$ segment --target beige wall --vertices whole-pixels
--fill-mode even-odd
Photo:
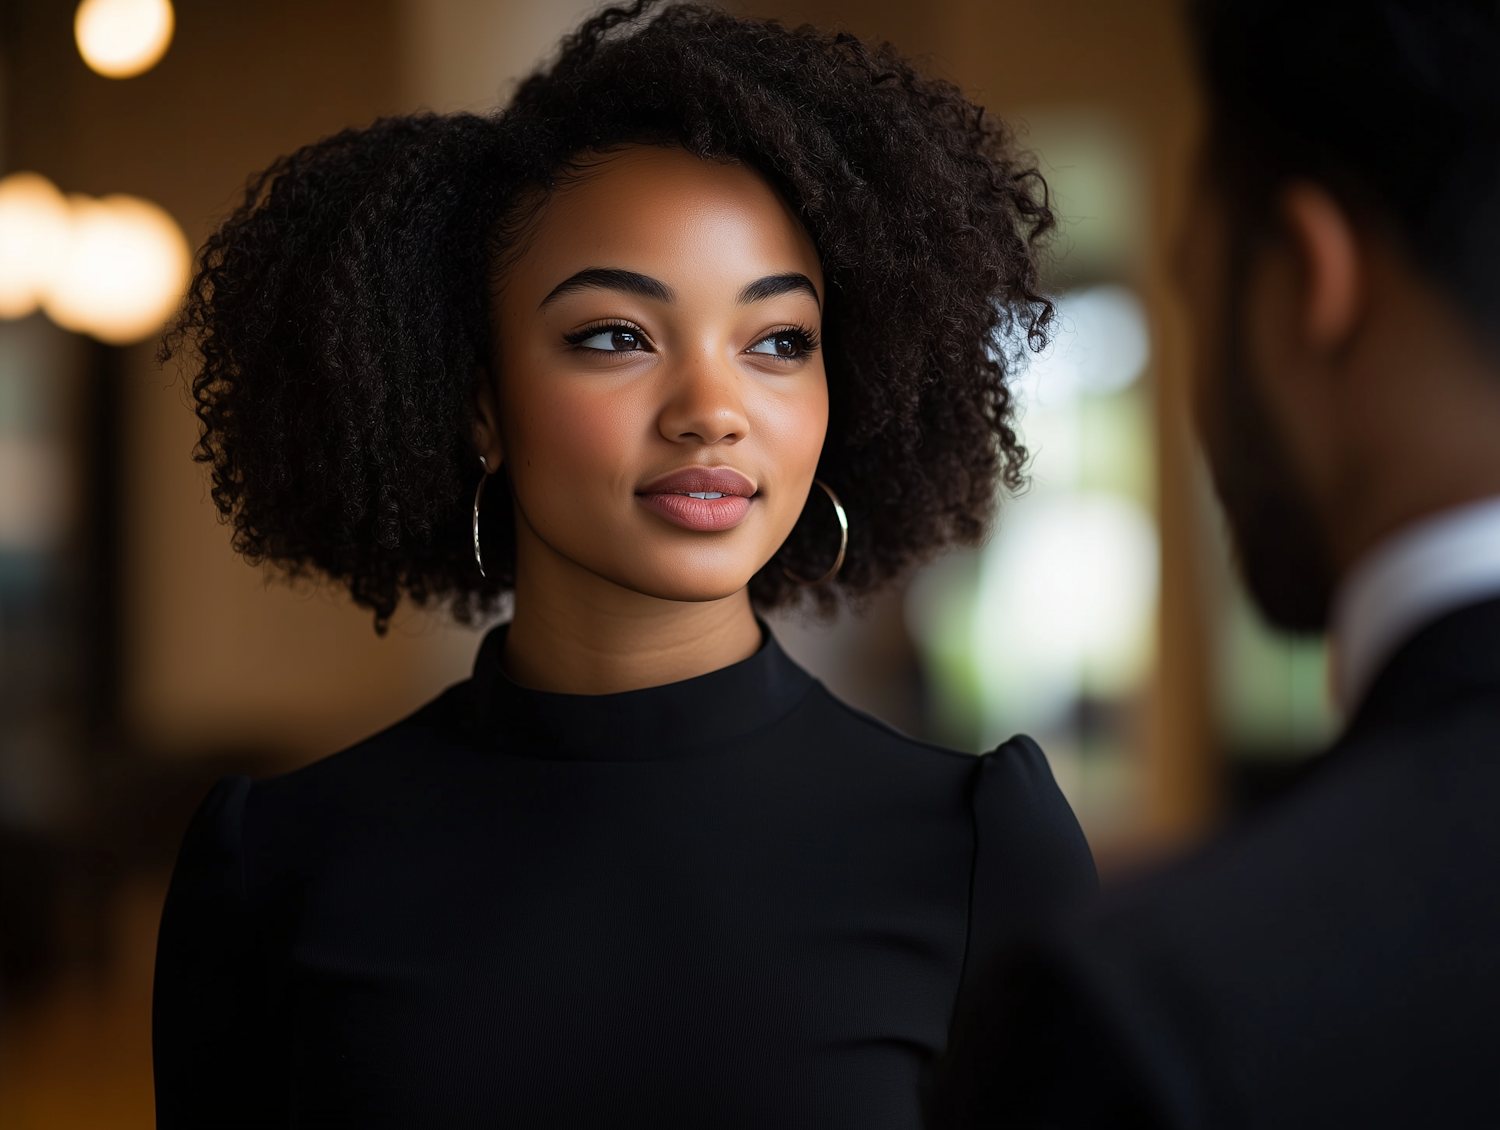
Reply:
[[[554,51],[560,38],[598,5],[584,0],[398,0],[403,90],[409,104],[442,111],[490,109],[509,96],[517,80]]]

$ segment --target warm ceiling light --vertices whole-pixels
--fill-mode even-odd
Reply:
[[[119,345],[155,334],[181,301],[192,261],[188,244],[178,224],[161,208],[140,198],[118,195],[97,199],[80,195],[65,198],[45,176],[22,171],[0,179],[0,319],[26,317],[40,305],[58,325]]]
[[[113,78],[129,78],[150,69],[163,55],[171,42],[175,23],[174,13],[170,0],[82,0],[75,14],[75,37],[81,55],[90,68],[102,75]]]
[[[46,292],[68,249],[72,223],[69,205],[56,187],[45,177],[29,172],[17,172],[0,180],[0,318],[22,318],[35,310]]]
[[[65,328],[86,333],[111,344],[125,344],[157,333],[183,297],[192,258],[187,242],[176,222],[158,206],[139,198],[117,195],[96,200],[85,196],[71,196],[72,228],[67,250],[42,304],[49,317]]]

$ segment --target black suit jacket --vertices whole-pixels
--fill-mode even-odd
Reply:
[[[1460,610],[1425,628],[1386,667],[1343,737],[1289,797],[1181,866],[1095,903],[995,969],[937,1074],[930,1120],[935,1127],[1350,1127],[1500,1126],[1500,599]]]

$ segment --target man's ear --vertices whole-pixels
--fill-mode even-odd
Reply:
[[[492,473],[498,470],[504,458],[504,451],[501,439],[499,406],[495,380],[491,371],[476,364],[473,374],[473,382],[475,406],[473,430],[473,438],[476,454],[483,459],[488,471]]]
[[[1303,299],[1303,328],[1307,345],[1318,351],[1336,350],[1347,340],[1358,322],[1363,297],[1361,249],[1353,224],[1336,199],[1322,187],[1303,182],[1285,188],[1281,201],[1282,216],[1302,264],[1305,283]]]

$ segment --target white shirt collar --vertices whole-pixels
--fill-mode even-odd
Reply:
[[[1365,555],[1339,586],[1333,609],[1332,630],[1334,691],[1345,716],[1351,715],[1389,658],[1420,629],[1448,612],[1500,594],[1500,495],[1433,514],[1396,532]]]

